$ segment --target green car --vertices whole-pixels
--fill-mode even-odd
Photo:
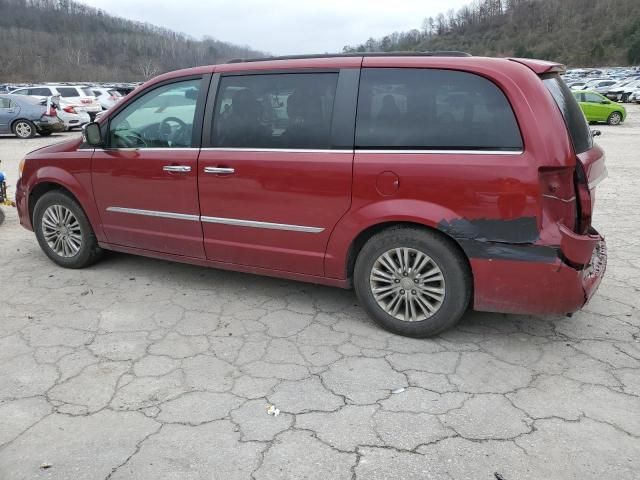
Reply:
[[[611,125],[619,125],[626,119],[626,110],[624,106],[610,100],[598,93],[590,91],[573,91],[574,96],[580,105],[585,116],[589,122],[605,122]]]

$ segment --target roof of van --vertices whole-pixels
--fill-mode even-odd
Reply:
[[[205,74],[244,71],[273,71],[293,69],[328,69],[374,67],[395,67],[418,68],[424,66],[429,66],[433,68],[463,68],[477,69],[488,67],[497,70],[504,69],[508,63],[517,63],[526,67],[538,75],[546,73],[561,73],[565,71],[565,66],[558,63],[531,59],[509,58],[477,57],[461,52],[365,52],[361,53],[306,55],[252,59],[245,61],[236,60],[231,63],[194,67],[165,73],[144,83],[144,86],[179,77],[193,76]]]

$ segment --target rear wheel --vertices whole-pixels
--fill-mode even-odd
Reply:
[[[627,103],[629,100],[630,94],[626,93],[622,95],[621,98],[622,103]]]
[[[618,112],[612,112],[608,118],[607,123],[610,125],[618,125],[623,122],[622,121],[622,115]]]
[[[401,335],[419,338],[435,335],[455,325],[467,309],[471,295],[471,277],[464,255],[446,239],[431,231],[407,227],[389,229],[373,237],[364,245],[357,258],[354,273],[354,284],[357,296],[365,309],[376,322],[388,330]]]
[[[39,135],[45,137],[49,136],[53,133],[50,131],[41,131],[40,133],[39,131]]]
[[[48,257],[57,264],[66,268],[84,268],[94,263],[100,258],[102,251],[98,244],[91,226],[80,205],[68,195],[59,191],[50,191],[42,196],[35,205],[33,217],[33,225],[36,236],[41,248]]]
[[[28,120],[19,120],[13,124],[13,131],[16,136],[20,138],[33,138],[36,134],[36,128],[34,124]]]

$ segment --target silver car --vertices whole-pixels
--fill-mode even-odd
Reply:
[[[20,138],[30,138],[38,134],[42,136],[47,136],[53,133],[65,130],[65,124],[57,115],[57,109],[55,103],[50,97],[43,100],[27,96],[7,94],[0,94],[0,134],[13,134]]]

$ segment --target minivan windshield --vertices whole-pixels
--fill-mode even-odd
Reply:
[[[590,150],[593,146],[593,140],[588,123],[579,105],[570,90],[562,79],[556,74],[542,75],[542,79],[544,84],[553,97],[565,120],[576,154],[580,154]]]

